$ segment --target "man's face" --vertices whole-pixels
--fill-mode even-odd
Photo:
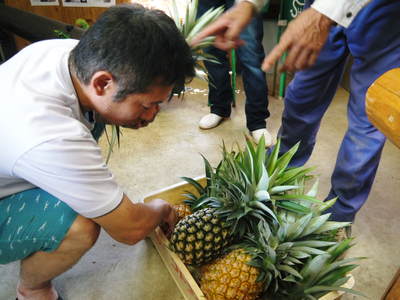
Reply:
[[[172,91],[173,86],[164,86],[154,85],[149,87],[147,92],[143,93],[131,94],[118,102],[112,101],[112,97],[110,94],[101,105],[97,105],[95,109],[107,123],[137,129],[147,126],[151,122],[152,122],[159,111],[160,110],[159,105],[168,99]]]

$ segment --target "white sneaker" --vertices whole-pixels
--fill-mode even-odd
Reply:
[[[265,140],[265,145],[266,147],[270,147],[272,144],[272,137],[270,133],[268,132],[266,128],[262,128],[250,132],[256,144],[258,144],[263,135]]]
[[[209,129],[213,128],[217,126],[222,122],[224,118],[216,114],[212,113],[203,116],[199,122],[199,127],[202,129]]]

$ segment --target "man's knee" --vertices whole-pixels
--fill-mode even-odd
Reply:
[[[96,242],[100,232],[100,226],[91,220],[83,217],[82,216],[78,216],[70,228],[65,237],[63,243],[67,243],[68,248],[71,247],[82,250],[87,250],[91,248]]]

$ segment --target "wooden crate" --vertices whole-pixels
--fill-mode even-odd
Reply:
[[[387,290],[382,298],[382,300],[396,300],[400,299],[400,269],[399,269],[392,280]]]
[[[160,228],[157,228],[150,236],[151,239],[162,259],[164,263],[177,285],[185,300],[205,300],[207,299],[199,287],[186,266],[177,255],[168,248],[168,240],[165,236]],[[144,198],[144,202],[148,202],[153,199],[159,198],[167,201],[172,204],[179,204],[185,198],[181,195],[187,191],[195,192],[193,187],[185,182],[182,182],[160,190],[149,195]],[[334,300],[339,299],[344,292],[332,292],[319,299],[322,300]],[[352,275],[344,287],[348,288],[352,288],[354,284],[354,279]],[[195,178],[198,182],[204,185],[205,183],[205,178]]]

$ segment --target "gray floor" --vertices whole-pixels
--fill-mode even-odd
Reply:
[[[204,154],[213,164],[220,160],[220,146],[223,139],[228,146],[235,141],[243,142],[243,135],[246,131],[243,110],[243,94],[239,93],[237,106],[230,119],[217,128],[207,131],[198,130],[197,123],[201,116],[208,112],[206,92],[206,87],[203,83],[195,82],[183,101],[176,100],[164,106],[155,122],[145,129],[124,131],[121,148],[114,153],[110,163],[111,168],[131,199],[138,200],[148,193],[180,181],[179,176],[197,176],[203,174],[203,165],[200,153]],[[103,232],[95,247],[73,268],[55,280],[55,284],[61,295],[67,300],[94,299],[98,300],[119,299],[167,299],[178,300],[183,299],[150,241],[146,240],[134,246],[127,246],[114,242]],[[400,219],[400,208],[398,196],[400,189],[400,177],[399,173],[400,151],[388,142],[385,147],[380,167],[368,202],[360,212],[353,229],[357,244],[351,251],[351,256],[364,256],[368,257],[354,273],[356,280],[356,288],[368,295],[370,299],[379,299],[399,265],[400,247],[399,233]],[[320,175],[320,199],[325,196],[329,188],[329,177],[333,168],[338,148],[346,126],[346,112],[347,92],[339,90],[321,126],[317,144],[309,165],[317,167],[315,173]],[[0,266],[0,299],[15,299],[14,291],[18,275],[18,263]],[[282,109],[282,102],[271,97],[270,102],[271,117],[268,123],[269,130],[275,134],[279,126]],[[344,299],[354,299],[351,295]],[[102,140],[103,148],[106,143]]]

